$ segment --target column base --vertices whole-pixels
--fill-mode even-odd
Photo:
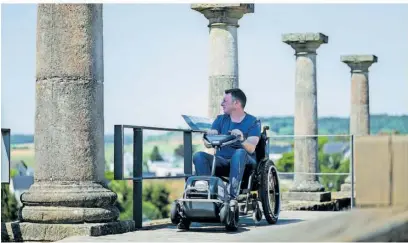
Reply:
[[[351,184],[347,183],[345,183],[341,185],[341,191],[346,192],[350,192],[351,190]]]
[[[20,209],[20,222],[62,224],[93,223],[116,222],[120,214],[118,209],[113,205],[118,195],[107,188],[98,183],[86,181],[84,182],[49,182],[35,182],[28,191],[22,194],[21,199],[23,205]]]
[[[292,187],[289,191],[292,192],[324,192],[325,189],[324,186],[317,181],[303,181],[299,182],[295,181]]]
[[[72,236],[98,236],[112,234],[119,234],[129,232],[135,230],[135,224],[133,220],[127,220],[125,221],[118,221],[105,223],[75,224],[52,224],[36,223],[20,222],[2,223],[2,235],[1,240],[2,242],[9,241],[57,241]]]
[[[349,176],[344,180],[346,181],[342,184],[341,185],[341,191],[344,192],[351,192],[351,176]],[[354,182],[354,191],[355,189],[355,180]]]
[[[285,192],[283,193],[282,194],[282,200],[285,201],[299,201],[318,202],[326,202],[331,201],[331,192]]]

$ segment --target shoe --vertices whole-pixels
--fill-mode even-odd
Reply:
[[[231,199],[229,205],[230,203],[230,206],[238,207],[238,201],[235,199]]]
[[[184,224],[183,220],[182,222],[181,220],[177,226],[178,229],[182,230],[186,230],[187,228],[188,227]]]

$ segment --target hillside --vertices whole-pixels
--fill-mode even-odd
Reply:
[[[371,115],[370,123],[371,129],[371,134],[377,134],[380,132],[384,132],[397,131],[401,134],[408,134],[408,115],[394,116],[379,114],[377,115]],[[349,130],[349,119],[345,117],[321,117],[318,121],[318,126],[319,134],[347,134]],[[289,135],[293,134],[293,125],[294,119],[291,115],[286,117],[260,117],[263,125],[269,124],[271,131],[279,135]],[[26,135],[12,134],[11,139],[11,144],[22,144],[33,143],[34,141],[33,135]],[[169,137],[173,134],[179,134],[176,136],[182,136],[182,133],[168,133],[163,135],[146,138],[146,141],[151,140],[156,140]],[[109,134],[105,136],[105,143],[109,144],[113,143],[113,135]],[[132,136],[125,136],[125,144],[129,144],[132,143]]]

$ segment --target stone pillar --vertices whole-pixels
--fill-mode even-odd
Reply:
[[[341,61],[349,66],[351,70],[351,96],[350,119],[350,134],[357,135],[370,135],[370,123],[369,100],[369,68],[372,64],[377,62],[378,58],[374,55],[348,55],[346,56],[341,56]],[[341,185],[341,191],[351,191],[351,177],[349,176],[345,179],[345,184]]]
[[[209,63],[209,95],[208,118],[214,118],[222,112],[220,106],[226,89],[235,88],[239,88],[238,59],[238,37],[237,39],[238,20],[242,18],[245,13],[254,13],[254,4],[192,4],[191,8],[203,14],[209,21],[210,48]]]
[[[35,165],[34,184],[21,197],[23,205],[19,213],[20,218],[19,227],[24,241],[55,241],[71,235],[96,235],[118,233],[133,230],[134,221],[118,221],[119,211],[113,204],[118,196],[103,185],[104,177],[104,116],[103,83],[104,79],[103,52],[103,31],[102,4],[39,4],[37,20],[36,104],[35,123]]]
[[[316,74],[316,51],[320,45],[328,43],[328,37],[320,33],[290,33],[282,35],[282,41],[290,46],[295,50],[296,62],[295,93],[295,104],[294,131],[295,135],[318,135],[317,93]],[[300,136],[295,138],[294,151],[295,172],[315,173],[319,171],[318,166],[318,148],[317,137],[308,136],[304,137]],[[290,191],[293,192],[324,192],[324,187],[319,183],[317,175],[295,174],[294,179],[294,184]]]

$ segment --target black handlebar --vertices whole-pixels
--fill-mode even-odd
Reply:
[[[229,134],[227,135],[222,134],[214,135],[205,133],[203,136],[204,139],[210,144],[214,147],[221,147],[229,144],[234,143],[239,140],[239,136]]]

